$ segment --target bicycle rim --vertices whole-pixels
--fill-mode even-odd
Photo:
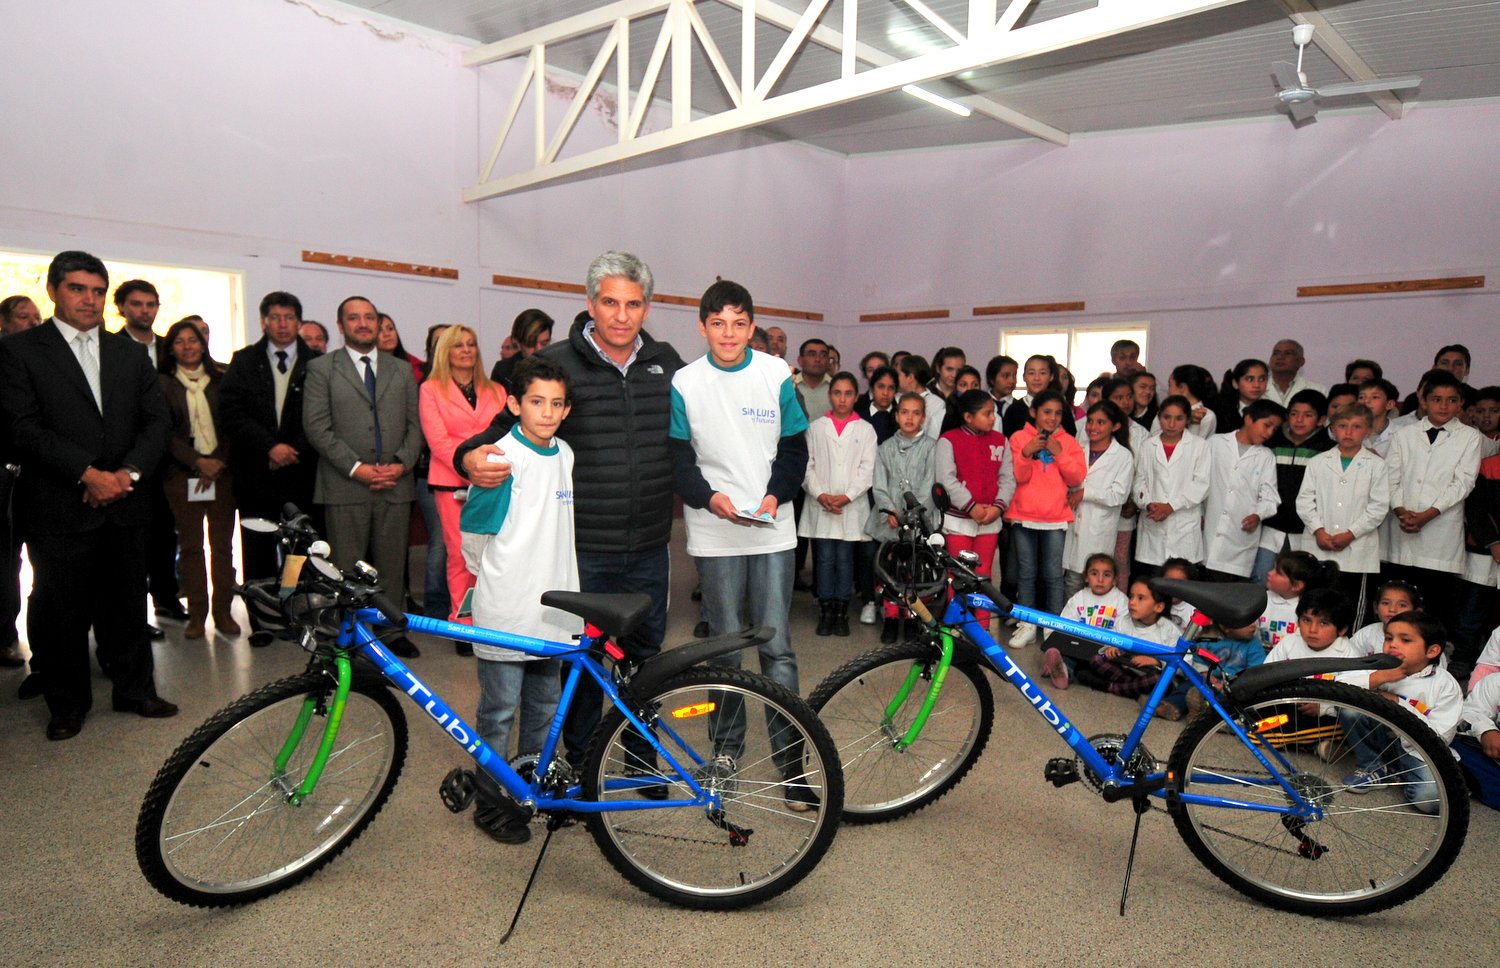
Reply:
[[[300,805],[292,806],[287,797],[302,782],[320,740],[326,719],[317,714],[283,772],[275,775],[273,765],[309,692],[242,700],[253,708],[231,708],[217,718],[232,720],[217,736],[191,737],[166,768],[178,777],[155,825],[153,847],[172,896],[190,903],[234,903],[261,897],[294,883],[328,861],[361,831],[386,799],[399,771],[405,745],[404,721],[397,726],[391,715],[401,713],[381,688],[383,703],[365,692],[350,691],[336,744],[316,788]]]
[[[1245,722],[1262,727],[1263,751],[1279,766],[1273,749],[1291,768],[1284,773],[1303,798],[1321,808],[1322,818],[1300,822],[1283,814],[1179,803],[1174,812],[1178,830],[1194,853],[1221,879],[1242,892],[1272,906],[1305,914],[1357,914],[1393,907],[1421,893],[1446,872],[1466,836],[1469,803],[1448,748],[1423,722],[1373,692],[1331,683],[1293,683],[1267,690],[1247,704]],[[1293,800],[1219,718],[1207,712],[1192,723],[1174,748],[1171,763],[1176,790],[1227,798],[1253,805],[1287,806]],[[1360,794],[1346,781],[1359,768],[1349,736],[1325,720],[1322,732],[1303,731],[1296,744],[1277,735],[1294,725],[1298,701],[1316,703],[1335,721],[1359,715],[1380,723],[1386,731],[1376,752],[1391,761],[1399,753],[1411,758]]]
[[[967,774],[984,749],[993,726],[993,697],[982,670],[970,664],[952,664],[928,719],[910,746],[897,748],[924,702],[937,662],[933,648],[916,642],[878,650],[856,659],[835,672],[816,689],[810,701],[835,741],[845,778],[845,819],[855,823],[887,821],[916,811],[945,795]],[[888,718],[887,709],[915,667],[920,674],[903,705]]]
[[[755,904],[791,887],[813,868],[834,838],[841,795],[836,759],[826,733],[803,701],[764,678],[736,670],[692,671],[667,682],[648,703],[659,713],[656,737],[686,771],[721,800],[718,812],[700,807],[643,809],[592,814],[588,823],[602,851],[628,880],[659,898],[687,907],[725,909]],[[692,790],[640,738],[616,710],[599,728],[585,773],[585,797],[606,802],[642,799],[641,776],[660,780],[651,792],[673,799],[691,799]],[[831,818],[821,809],[797,810],[792,801],[815,803],[833,811]]]

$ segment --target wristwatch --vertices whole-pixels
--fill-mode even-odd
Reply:
[[[131,467],[121,468],[126,471],[132,483],[139,483],[141,479],[141,475],[139,471]]]

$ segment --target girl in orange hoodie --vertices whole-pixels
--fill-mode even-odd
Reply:
[[[1075,437],[1061,431],[1066,403],[1061,393],[1049,390],[1036,394],[1030,409],[1030,421],[1010,438],[1008,447],[1016,488],[1003,517],[1013,525],[1012,538],[1016,545],[1018,562],[1017,599],[1021,605],[1037,607],[1039,581],[1043,592],[1040,608],[1059,615],[1065,602],[1063,555],[1066,531],[1074,516],[1068,500],[1069,490],[1081,486],[1087,474],[1087,462]],[[1023,622],[1012,636],[1011,646],[1028,645],[1036,636],[1036,627]]]

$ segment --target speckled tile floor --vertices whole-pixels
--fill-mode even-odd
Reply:
[[[1194,860],[1160,811],[1145,817],[1127,920],[1116,913],[1131,820],[1129,808],[1102,804],[1078,785],[1056,791],[1042,780],[1045,760],[1061,753],[1051,732],[1003,687],[997,687],[996,734],[974,773],[950,795],[914,817],[881,826],[844,826],[826,859],[803,884],[762,907],[728,914],[691,913],[661,904],[627,885],[607,864],[581,826],[558,832],[515,938],[498,947],[540,840],[521,847],[496,846],[438,804],[437,785],[459,758],[440,732],[411,716],[411,751],[391,802],[360,840],[323,872],[296,888],[248,907],[210,912],[180,906],[153,893],[136,868],[132,834],[141,796],[163,759],[198,723],[244,691],[302,668],[303,656],[288,644],[253,652],[242,639],[184,643],[171,623],[167,640],[156,646],[159,689],[183,708],[175,720],[148,721],[108,711],[108,684],[96,678],[96,708],[78,739],[47,743],[44,705],[14,698],[21,672],[0,673],[0,813],[1,965],[415,964],[646,965],[723,961],[732,965],[880,966],[1061,963],[1071,965],[1494,964],[1500,956],[1494,876],[1500,814],[1475,802],[1468,844],[1449,875],[1429,893],[1394,911],[1346,921],[1317,921],[1264,909],[1225,887]],[[793,620],[804,695],[839,663],[876,643],[876,628],[857,626],[848,640],[813,637],[814,605],[799,594]],[[446,642],[426,642],[417,670],[461,711],[471,711],[476,691],[471,661],[456,657]],[[1061,701],[1085,731],[1120,730],[1135,713],[1133,704],[1073,689]],[[690,566],[676,568],[669,644],[687,639],[697,615],[689,597],[694,575]],[[1181,727],[1160,722],[1147,739],[1164,756]],[[1020,660],[1035,666],[1035,648]]]

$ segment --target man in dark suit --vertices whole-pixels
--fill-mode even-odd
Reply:
[[[314,499],[323,506],[335,563],[347,570],[359,559],[368,559],[380,572],[382,585],[395,602],[404,601],[410,513],[415,494],[413,474],[423,443],[416,383],[409,363],[375,348],[380,315],[368,298],[347,297],[338,307],[337,320],[345,345],[310,362],[305,383],[303,419],[307,438],[319,455]],[[419,654],[416,646],[402,635],[387,644],[394,654],[411,659]]]
[[[296,295],[280,291],[267,294],[260,302],[263,339],[233,353],[220,393],[220,421],[228,442],[235,500],[242,519],[253,516],[278,521],[285,504],[290,503],[311,514],[317,457],[303,430],[303,396],[308,362],[316,355],[298,336],[303,308]],[[279,576],[278,537],[241,528],[242,579],[248,581]],[[251,645],[269,645],[271,635],[259,629],[258,617],[251,611]]]
[[[142,483],[150,498],[151,506],[147,554],[148,586],[157,616],[186,622],[188,615],[180,600],[180,588],[176,570],[179,541],[174,518],[166,500],[162,467]],[[114,303],[125,323],[120,333],[133,339],[146,355],[153,368],[158,368],[164,351],[163,342],[154,332],[154,322],[160,307],[159,294],[153,284],[144,279],[131,279],[119,285],[114,294]],[[148,629],[153,639],[163,639],[163,633],[153,626]]]
[[[13,456],[23,468],[15,484],[16,517],[29,550],[35,578],[27,618],[33,666],[51,713],[47,737],[58,741],[77,735],[92,704],[88,644],[91,626],[101,651],[108,655],[114,709],[153,718],[176,715],[177,707],[157,696],[145,619],[147,530],[150,519],[149,498],[138,485],[160,462],[169,436],[169,417],[154,368],[128,337],[105,332],[100,325],[108,283],[106,267],[91,254],[73,251],[58,254],[48,269],[47,293],[56,307],[51,321],[0,342],[0,403],[10,423]]]

